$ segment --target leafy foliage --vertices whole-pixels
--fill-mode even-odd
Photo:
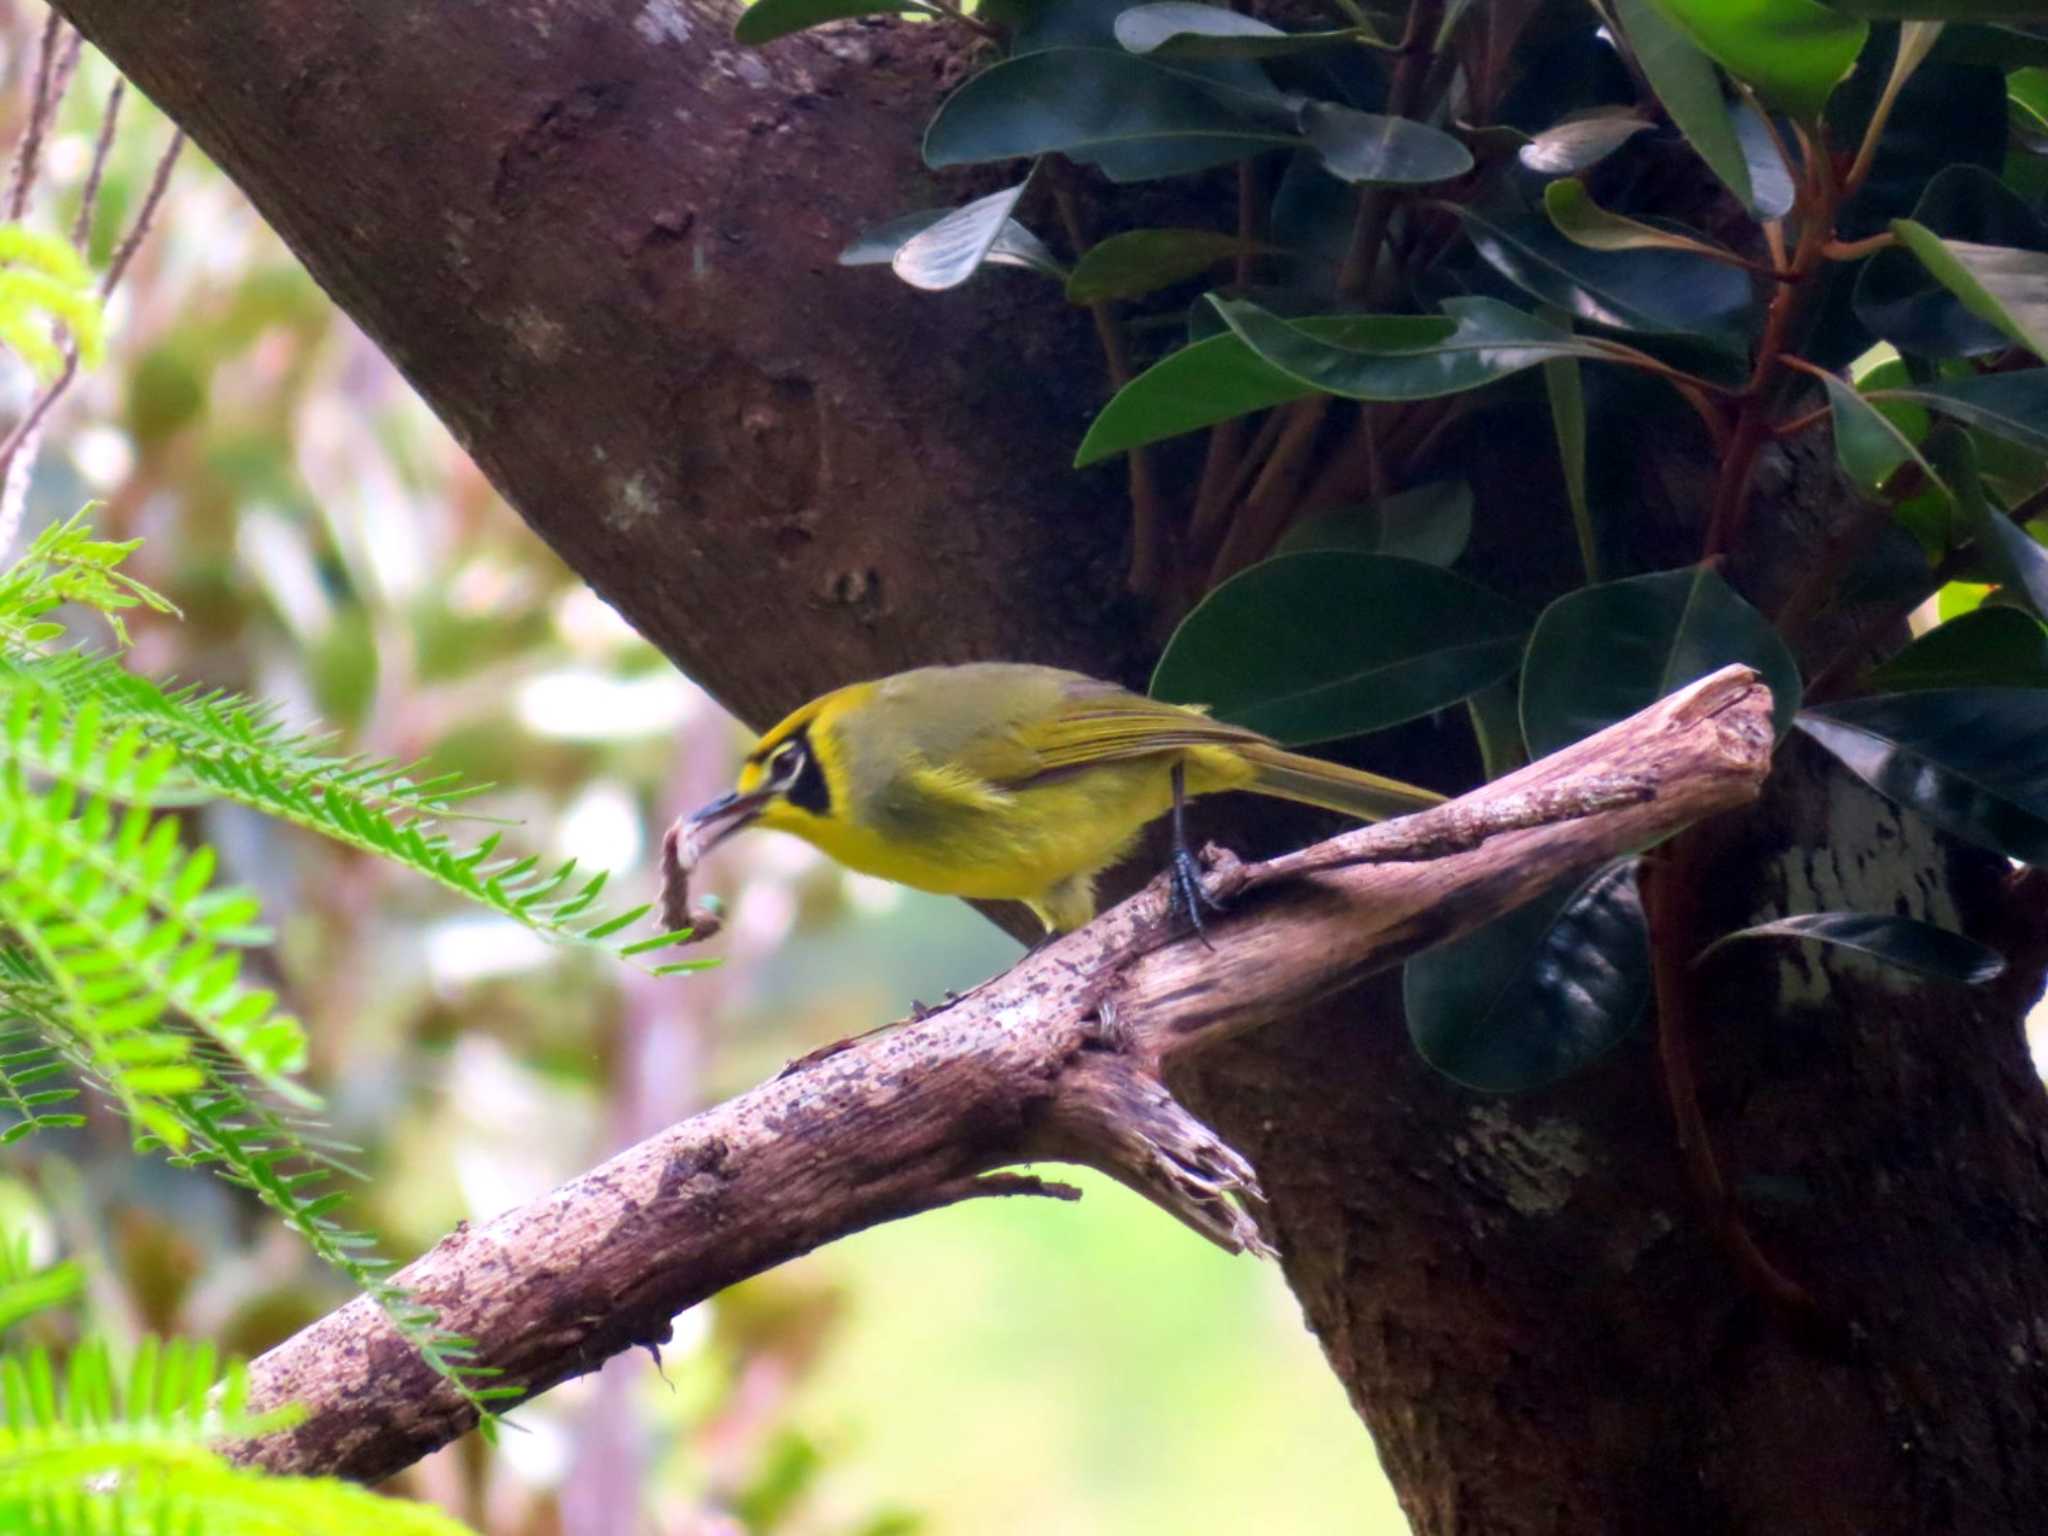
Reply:
[[[242,981],[242,954],[267,938],[254,896],[218,882],[213,850],[188,842],[173,808],[228,800],[393,862],[554,940],[633,954],[660,944],[617,938],[646,908],[606,915],[597,909],[605,879],[501,853],[499,832],[463,845],[442,824],[472,789],[400,764],[335,757],[261,706],[222,692],[164,689],[101,652],[50,649],[66,632],[49,616],[68,602],[115,621],[125,608],[168,605],[117,569],[132,546],[92,540],[82,514],[44,531],[0,581],[0,1033],[0,1106],[12,1112],[0,1139],[78,1121],[67,1106],[83,1081],[105,1092],[148,1143],[249,1190],[378,1303],[435,1367],[458,1382],[474,1374],[468,1342],[437,1331],[434,1314],[397,1288],[366,1237],[333,1219],[342,1195],[323,1187],[342,1164],[308,1116],[319,1102],[296,1081],[305,1059],[305,1033],[272,991]]]
[[[0,1529],[23,1536],[100,1536],[129,1531],[176,1531],[188,1536],[347,1536],[372,1526],[404,1536],[466,1536],[468,1528],[423,1505],[387,1499],[338,1480],[282,1477],[235,1465],[223,1454],[232,1441],[290,1426],[293,1410],[251,1414],[246,1369],[237,1361],[222,1362],[207,1345],[143,1338],[124,1370],[102,1338],[89,1337],[60,1356],[44,1347],[16,1347],[0,1352]],[[0,1231],[0,1330],[70,1299],[82,1282],[80,1267],[70,1261],[40,1269],[29,1266],[25,1234]]]
[[[1131,228],[1091,244],[1075,229],[1070,293],[1129,323],[1109,351],[1117,389],[1078,444],[1082,467],[1125,456],[1139,509],[1157,501],[1157,444],[1208,431],[1182,526],[1154,506],[1134,523],[1133,584],[1177,619],[1153,686],[1301,742],[1369,731],[1464,702],[1490,772],[1575,739],[1732,660],[1756,666],[1773,688],[1782,732],[1811,687],[1829,701],[1800,724],[1878,788],[1970,839],[2023,859],[2043,859],[2033,744],[2048,737],[2039,623],[2048,617],[2048,559],[2029,525],[2048,510],[2048,225],[2039,217],[2048,93],[2001,7],[1638,0],[1490,8],[1411,0],[1393,20],[1339,4],[1328,25],[1296,29],[1218,5],[1046,0],[994,11],[997,55],[940,107],[924,145],[932,167],[1062,155],[1122,183],[1239,169],[1236,228]],[[1467,943],[1411,965],[1409,1003],[1423,1054],[1466,1082],[1521,1086],[1583,1063],[1616,1034],[1643,989],[1641,904],[1601,898],[1602,921],[1566,924],[1614,995],[1589,1023],[1585,976],[1545,961],[1568,890]],[[1724,579],[1722,560],[1742,548],[1763,445],[1829,425],[1847,496],[1866,504],[1860,531],[1798,595],[1767,612]],[[1695,417],[1718,461],[1696,561],[1662,572],[1631,566],[1611,460],[1672,402]],[[1894,620],[1953,580],[1989,584],[2007,613],[1933,635],[1883,669],[1883,698],[1842,701],[1868,657],[1858,649],[1802,670],[1785,638],[1831,607],[1861,637],[1851,567],[1904,538],[1922,563],[1886,577]],[[1539,402],[1571,520],[1529,529],[1517,507],[1402,499],[1445,480],[1444,442]],[[1487,546],[1549,566],[1554,545],[1584,581],[1559,590],[1532,631],[1454,563]],[[1671,202],[1661,165],[1681,142],[1736,200]],[[1912,949],[1897,930],[1852,914],[1816,914],[1807,936]],[[1485,1022],[1509,995],[1530,1036],[1500,1047]],[[1028,194],[1001,210],[1012,224],[1036,217]]]
[[[93,274],[71,244],[17,223],[0,224],[0,343],[20,356],[37,374],[47,379],[64,369],[66,341],[88,367],[98,362],[104,348],[104,313]]]

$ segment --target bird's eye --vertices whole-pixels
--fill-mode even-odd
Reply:
[[[804,758],[803,750],[799,745],[792,743],[781,747],[770,759],[770,774],[773,782],[785,786],[793,782],[800,773]]]

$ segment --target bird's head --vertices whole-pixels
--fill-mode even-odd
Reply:
[[[811,837],[833,814],[834,798],[829,775],[819,749],[825,738],[817,726],[822,699],[790,715],[758,740],[740,769],[734,790],[694,811],[686,823],[693,863],[733,834],[751,825]]]

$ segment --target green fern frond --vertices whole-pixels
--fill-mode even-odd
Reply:
[[[94,278],[84,258],[70,242],[18,223],[0,224],[0,263],[35,270],[69,287],[76,288],[90,287]]]
[[[340,757],[325,749],[331,735],[291,733],[272,708],[221,690],[163,689],[149,679],[126,671],[115,658],[82,650],[23,660],[0,657],[0,701],[6,702],[6,744],[43,772],[56,772],[54,741],[72,715],[92,703],[109,729],[136,729],[148,745],[170,748],[174,762],[156,793],[163,804],[233,795],[257,811],[272,811],[275,795],[265,792],[266,785],[299,786],[317,793],[329,784],[354,791],[387,815],[401,819],[459,814],[459,803],[488,787],[461,784],[455,775],[421,778],[418,765],[364,757]]]
[[[121,644],[128,641],[119,613],[141,605],[163,613],[176,613],[176,608],[147,585],[118,571],[119,566],[141,541],[106,541],[93,538],[87,520],[92,508],[88,505],[70,518],[45,528],[13,564],[0,572],[0,651],[34,648],[63,636],[63,626],[42,620],[44,615],[65,603],[75,603],[105,614]]]
[[[36,1313],[66,1304],[78,1295],[84,1284],[84,1270],[74,1261],[65,1261],[38,1268],[33,1262],[28,1233],[0,1230],[0,1332]]]
[[[268,711],[228,693],[191,691],[165,692],[104,656],[73,652],[34,661],[0,661],[0,747],[35,771],[93,793],[134,804],[176,804],[211,798],[225,799],[357,849],[398,862],[421,877],[555,941],[635,954],[655,945],[608,942],[650,910],[644,905],[611,915],[595,909],[608,877],[601,873],[580,879],[575,860],[544,871],[535,859],[500,856],[501,834],[492,833],[468,848],[457,845],[438,823],[478,790],[449,775],[421,778],[419,766],[320,752],[320,738],[292,734]]]
[[[0,1358],[0,1531],[99,1536],[125,1532],[179,1532],[197,1536],[350,1536],[372,1527],[389,1536],[467,1536],[467,1528],[426,1507],[387,1499],[336,1481],[277,1477],[228,1464],[219,1448],[235,1440],[289,1426],[292,1412],[256,1416],[246,1411],[247,1373],[238,1363],[223,1368],[205,1345],[145,1340],[127,1371],[118,1371],[103,1343],[91,1340],[77,1349],[63,1369],[44,1351],[14,1352]]]
[[[277,1011],[275,995],[240,984],[237,946],[251,939],[257,908],[252,896],[212,886],[213,856],[208,848],[186,849],[173,822],[134,805],[118,813],[106,794],[85,795],[61,778],[41,793],[30,786],[18,758],[0,764],[0,919],[57,993],[63,1023],[132,1116],[174,1148],[183,1144],[179,1127],[159,1114],[155,1101],[199,1088],[205,1078],[189,1058],[192,1036],[164,1022],[172,1018],[214,1041],[239,1067],[273,1093],[311,1102],[290,1076],[304,1064],[305,1037],[296,1020]],[[96,756],[115,787],[133,783],[141,797],[169,761],[167,751],[145,752],[131,731]],[[87,710],[74,722],[73,749],[80,757],[93,757],[97,725]]]
[[[626,942],[617,937],[648,908],[608,915],[596,910],[606,879],[502,853],[499,833],[460,847],[441,826],[476,789],[406,764],[333,755],[325,738],[291,732],[272,709],[220,691],[163,688],[102,654],[47,649],[63,631],[44,617],[62,603],[81,603],[113,616],[138,603],[169,607],[117,569],[134,545],[92,540],[80,516],[45,532],[16,566],[0,574],[0,1117],[0,1143],[79,1118],[63,1108],[84,1084],[104,1092],[127,1114],[141,1141],[246,1188],[377,1304],[422,1357],[485,1414],[512,1389],[491,1387],[469,1341],[442,1332],[436,1313],[396,1285],[368,1235],[340,1224],[333,1174],[353,1171],[303,1111],[317,1104],[293,1079],[304,1060],[304,1033],[270,993],[240,983],[238,949],[265,939],[253,897],[216,885],[212,850],[187,846],[163,807],[227,800],[385,859],[545,936],[632,957],[670,940]]]
[[[79,1090],[67,1079],[66,1067],[57,1049],[46,1040],[33,1018],[7,1011],[13,1006],[5,975],[8,964],[16,958],[12,951],[0,950],[0,1116],[0,1147],[8,1146],[39,1130],[82,1127],[84,1115],[57,1108],[78,1098]]]
[[[67,242],[16,224],[0,226],[0,335],[41,377],[48,378],[62,370],[65,358],[55,338],[59,332],[67,333],[82,363],[94,367],[104,354],[105,308],[87,264]]]

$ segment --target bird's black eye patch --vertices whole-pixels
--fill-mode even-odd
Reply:
[[[792,805],[818,816],[829,814],[831,802],[830,792],[821,767],[812,753],[803,750],[795,779],[785,791],[785,796]]]
[[[770,784],[791,805],[818,816],[828,815],[831,803],[829,787],[806,736],[800,734],[778,746],[768,757],[768,779]]]

